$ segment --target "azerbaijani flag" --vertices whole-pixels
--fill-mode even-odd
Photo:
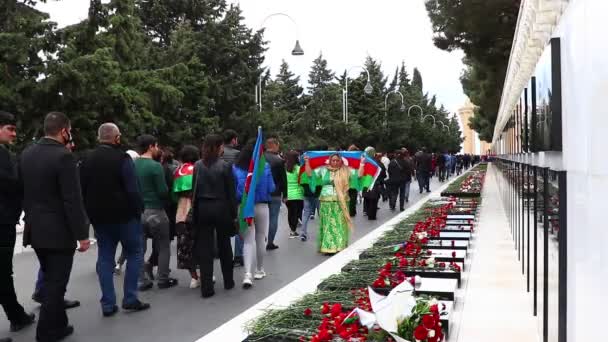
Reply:
[[[185,163],[178,168],[174,173],[173,178],[174,178],[173,187],[172,191],[174,194],[187,191],[191,191],[193,186],[192,182],[193,178],[194,165],[190,163]]]
[[[262,128],[258,126],[258,134],[251,160],[249,166],[248,173],[245,184],[245,188],[242,196],[239,213],[239,229],[241,234],[247,231],[248,227],[253,223],[255,203],[255,194],[257,185],[261,176],[263,175],[266,162],[264,155]]]
[[[359,169],[361,157],[364,153],[365,157],[364,175],[359,179],[358,185],[351,184],[351,188],[354,187],[360,190],[367,188],[370,189],[373,187],[375,181],[381,172],[381,168],[375,160],[364,152],[360,151],[342,151],[338,152],[334,151],[310,151],[304,153],[302,156],[302,162],[304,156],[308,156],[312,170],[318,169],[329,165],[329,157],[337,153],[342,157],[344,164],[352,169],[357,170]],[[305,168],[301,166],[300,171],[301,183],[305,184],[310,181],[305,177]]]

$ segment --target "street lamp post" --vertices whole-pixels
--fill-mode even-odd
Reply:
[[[385,101],[384,105],[385,111],[385,124],[387,128],[388,126],[388,98],[391,94],[395,93],[400,95],[401,99],[401,105],[400,109],[401,111],[405,111],[405,107],[404,98],[403,94],[398,90],[394,90],[390,92],[385,96]]]
[[[436,126],[436,121],[433,115],[429,114],[422,117],[421,121],[424,122],[427,117],[431,117],[433,120],[433,128],[437,127]]]
[[[275,17],[279,16],[287,18],[292,22],[295,27],[296,31],[296,42],[294,47],[291,53],[294,56],[301,56],[305,54],[300,44],[299,39],[299,28],[295,20],[289,15],[284,13],[279,12],[275,13],[266,16],[260,25],[260,29],[264,28],[264,26],[269,19]],[[256,102],[258,104],[259,112],[263,111],[262,110],[262,77],[261,74],[258,80],[258,84],[255,88],[255,92]]]
[[[351,70],[355,68],[360,68],[364,70],[367,74],[367,83],[364,88],[364,93],[368,95],[372,93],[373,89],[371,83],[371,79],[369,71],[365,67],[361,66],[353,66],[346,72],[345,85],[343,92],[343,119],[345,123],[348,123],[348,79],[349,81],[348,75]]]
[[[425,115],[424,114],[423,109],[419,106],[417,105],[413,105],[409,107],[407,113],[408,117],[410,117],[410,112],[412,108],[416,108],[419,109],[421,117]]]

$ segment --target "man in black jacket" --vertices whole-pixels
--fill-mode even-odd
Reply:
[[[280,148],[280,144],[276,138],[270,138],[266,140],[265,149],[265,160],[269,163],[275,185],[275,192],[273,192],[271,202],[269,205],[269,227],[268,240],[266,250],[273,250],[278,248],[278,246],[274,244],[274,239],[278,230],[278,221],[283,198],[287,199],[287,178],[285,166],[285,161],[279,156]],[[296,235],[297,237],[297,233],[290,233]]]
[[[75,329],[68,324],[68,319],[64,305],[64,296],[71,272],[75,250],[79,241],[79,251],[84,252],[89,248],[89,225],[84,208],[75,157],[66,146],[72,141],[70,121],[64,113],[52,112],[45,117],[44,124],[45,136],[24,151],[21,157],[19,167],[24,187],[24,202],[26,229],[24,236],[24,244],[31,244],[37,254],[44,277],[44,287],[46,292],[44,296],[36,335],[37,341],[58,341],[72,334]]]
[[[397,197],[399,197],[399,204],[400,212],[404,210],[405,202],[409,201],[409,185],[407,188],[408,191],[406,193],[406,187],[411,181],[411,174],[412,172],[411,167],[405,158],[404,152],[399,150],[395,151],[395,157],[389,164],[388,170],[390,190],[389,195],[389,204],[390,210],[394,211],[396,208]]]
[[[22,210],[22,187],[18,177],[17,168],[14,158],[9,152],[5,145],[12,144],[16,138],[16,120],[13,114],[0,111],[0,302],[10,322],[10,330],[14,332],[20,330],[34,322],[35,316],[25,312],[23,307],[19,304],[15,291],[13,279],[13,256],[16,239],[16,226]],[[1,342],[10,341],[10,339],[0,339]]]
[[[427,151],[426,147],[422,147],[421,151],[417,152],[415,156],[416,170],[416,175],[418,180],[420,193],[422,193],[425,188],[427,192],[431,192],[430,189],[431,163],[431,155]]]
[[[121,135],[118,127],[112,123],[103,123],[98,130],[98,138],[100,145],[88,155],[81,165],[80,169],[82,192],[88,216],[95,230],[98,246],[97,272],[102,292],[101,304],[104,317],[113,316],[118,310],[113,277],[114,259],[119,241],[127,258],[127,264],[124,283],[124,295],[122,305],[123,309],[137,311],[149,309],[149,304],[140,302],[137,295],[138,279],[143,259],[142,247],[143,239],[143,233],[140,218],[143,211],[143,202],[139,191],[133,162],[127,153],[120,149],[120,139]]]

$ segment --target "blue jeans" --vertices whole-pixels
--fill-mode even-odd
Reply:
[[[137,300],[138,276],[143,263],[143,257],[142,238],[143,232],[141,222],[137,219],[133,219],[127,223],[121,224],[100,224],[94,225],[95,235],[98,242],[98,258],[96,266],[102,294],[101,303],[103,312],[111,311],[116,303],[116,297],[114,285],[113,269],[115,264],[114,260],[118,243],[120,242],[127,259],[127,263],[124,280],[124,290],[123,305],[134,304]]]
[[[235,254],[234,252],[235,257],[242,257],[243,255],[243,250],[244,242],[242,238],[241,239],[240,234],[236,234],[238,235],[235,235]]]
[[[302,224],[301,235],[305,235],[306,236],[308,235],[307,228],[311,215],[314,215],[315,211],[318,207],[319,199],[315,197],[305,197],[304,200],[304,207],[302,217]]]
[[[278,228],[278,221],[281,207],[282,203],[281,197],[273,197],[269,205],[269,222],[268,239],[267,244],[273,244]]]
[[[37,296],[43,296],[44,294],[44,286],[43,288],[44,280],[44,273],[41,268],[39,268],[35,285],[34,295]]]

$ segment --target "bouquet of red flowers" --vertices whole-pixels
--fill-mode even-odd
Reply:
[[[410,315],[406,317],[398,323],[398,328],[397,335],[409,341],[424,342],[440,342],[444,340],[444,334],[443,334],[439,311],[439,304],[434,300],[430,300],[421,298],[417,298],[416,303]]]

